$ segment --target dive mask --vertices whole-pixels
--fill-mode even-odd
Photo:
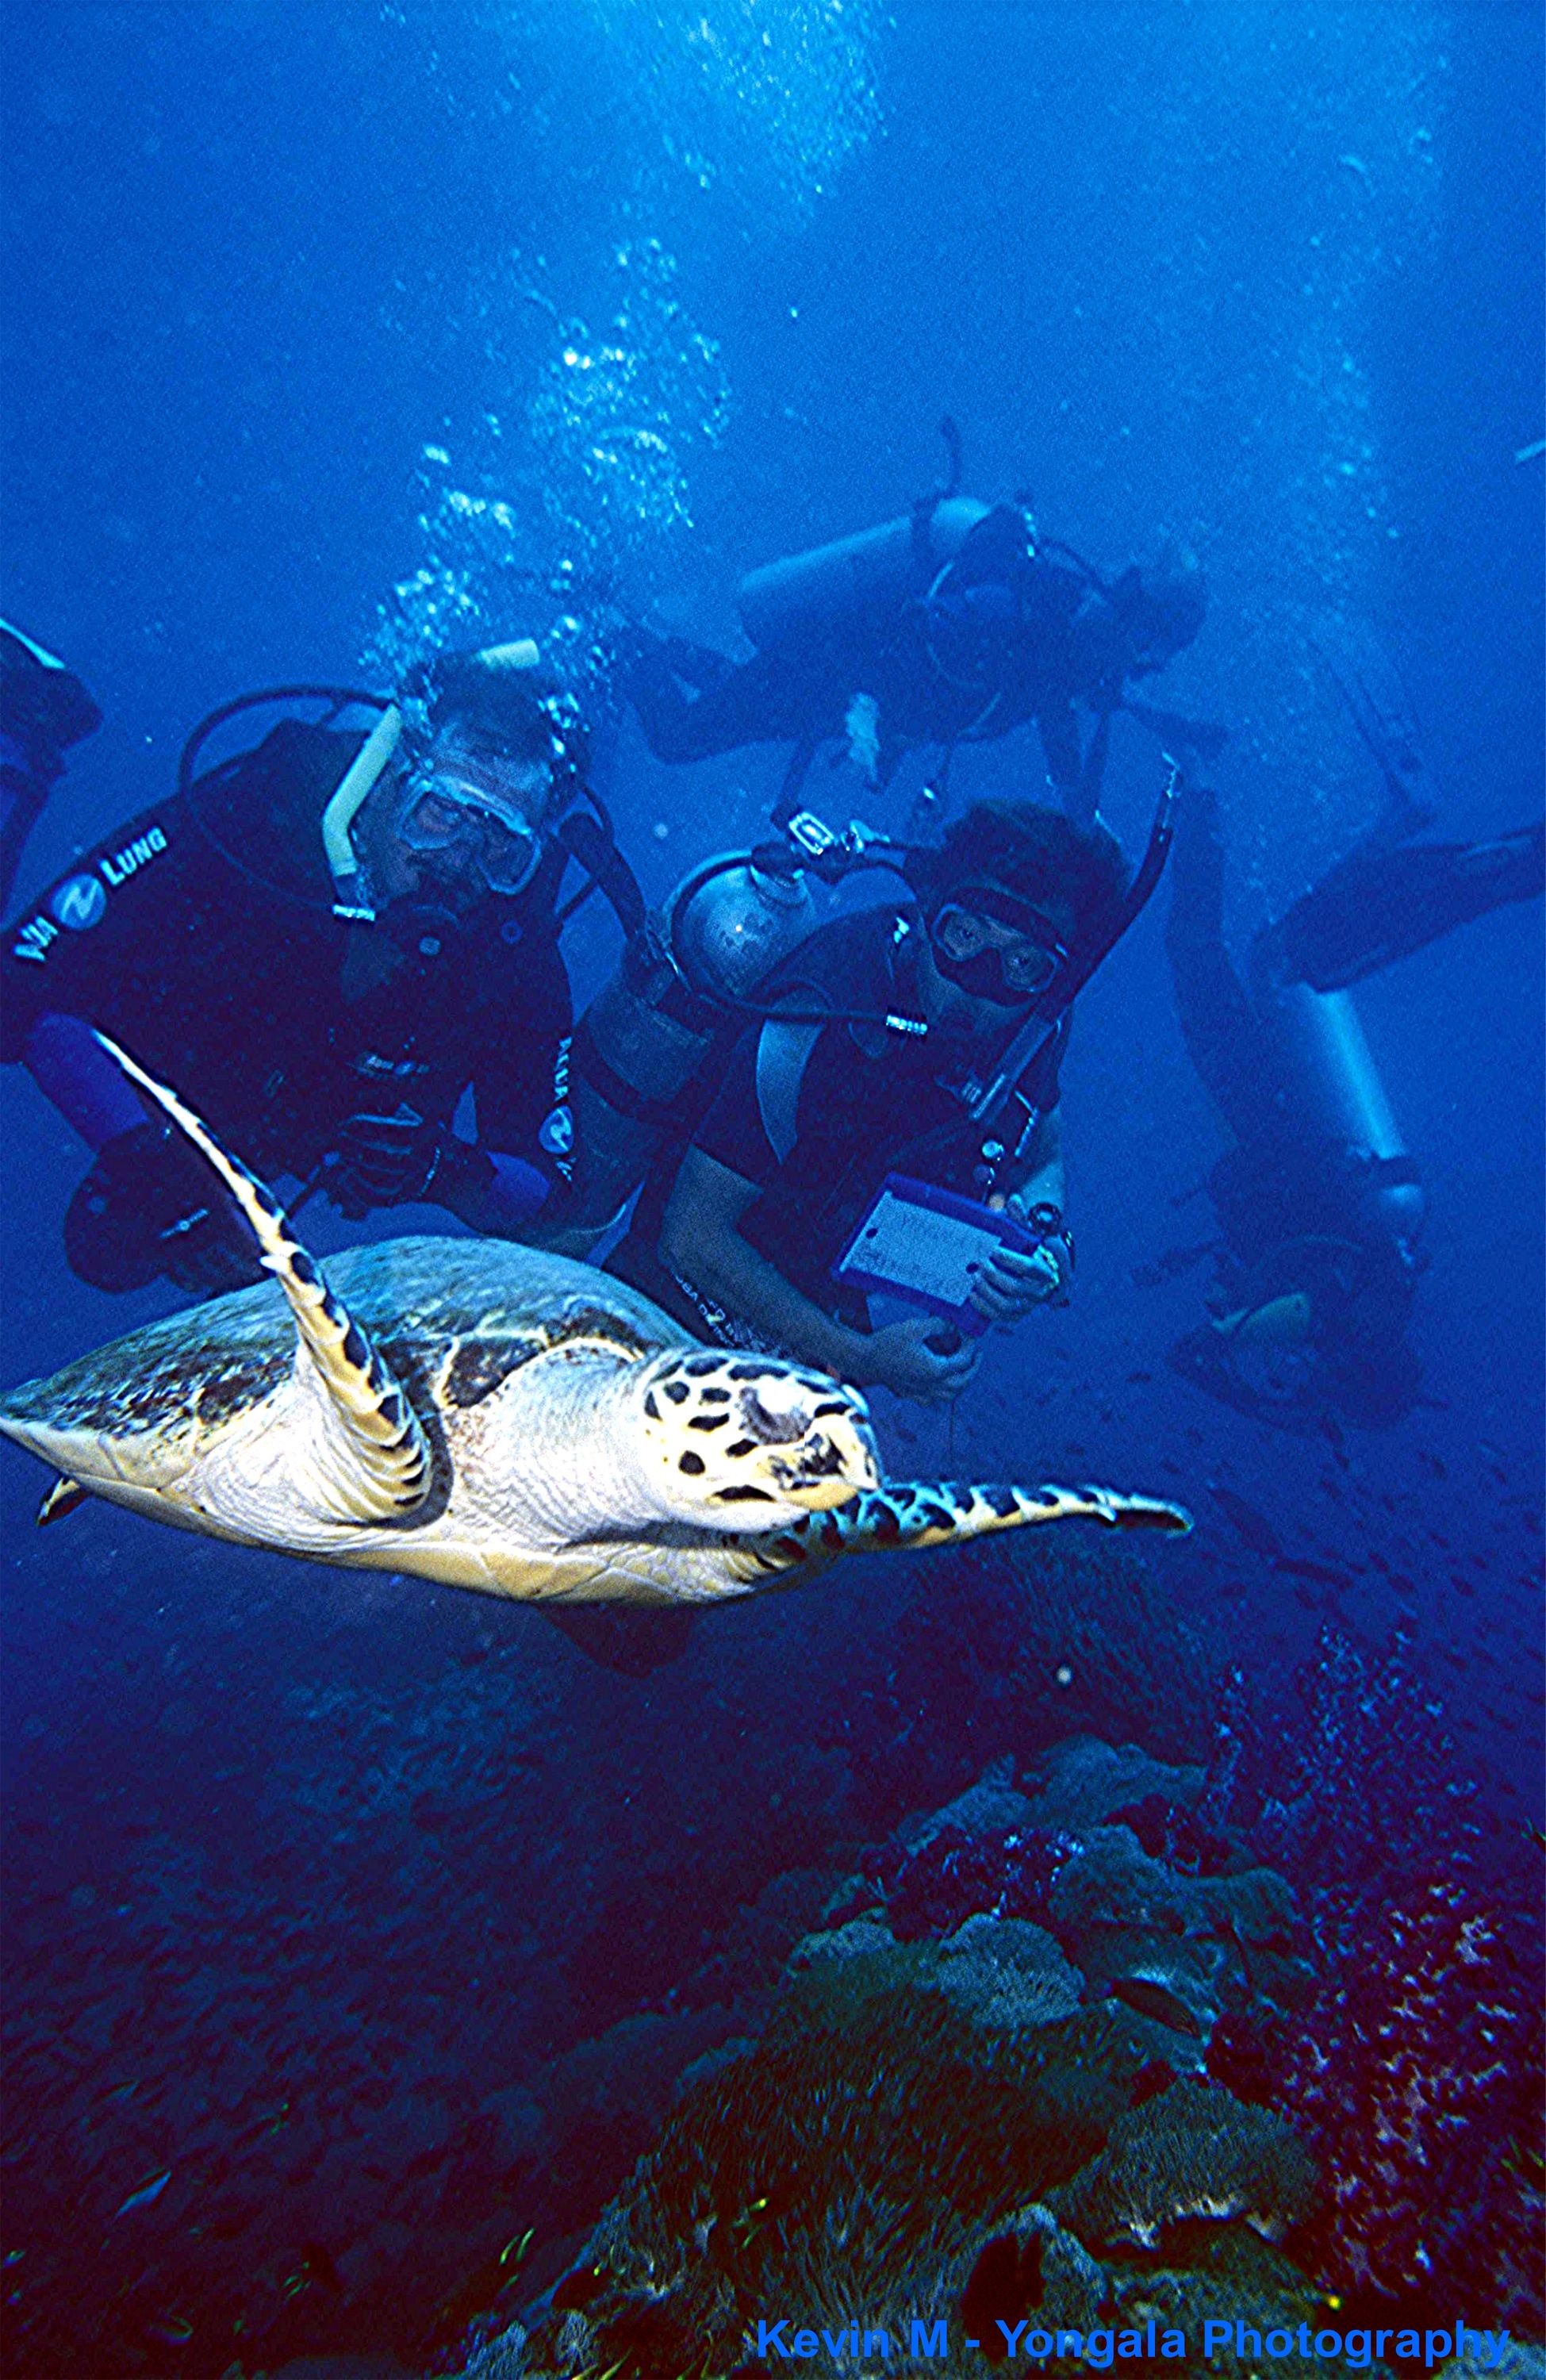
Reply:
[[[544,842],[519,805],[524,797],[539,808],[550,796],[551,778],[546,763],[535,762],[485,769],[475,759],[459,756],[454,765],[419,766],[406,779],[396,824],[399,837],[408,849],[427,856],[448,855],[475,868],[490,892],[511,895],[526,889],[540,864]]]
[[[948,902],[929,920],[930,949],[938,972],[971,996],[1004,1007],[1025,1006],[1046,991],[1068,963],[1069,951],[1018,905],[973,891],[970,899]]]

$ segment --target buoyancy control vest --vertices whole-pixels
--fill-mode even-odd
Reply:
[[[762,991],[780,964],[808,938],[818,920],[807,879],[832,885],[866,868],[903,874],[910,851],[854,821],[837,836],[812,812],[801,812],[788,824],[784,841],[708,862],[690,875],[630,945],[615,976],[582,1017],[574,1037],[572,1063],[576,1149],[574,1183],[577,1228],[598,1232],[616,1217],[638,1185],[664,1139],[686,1137],[717,1083],[724,1059],[750,1017],[772,1021],[765,1081],[784,1073],[824,1025],[859,1021],[910,1038],[926,1032],[921,1018],[881,1004],[854,1009],[827,1001],[806,1013]],[[985,1078],[963,1085],[960,1102],[979,1148],[996,1147],[996,1164],[1010,1160],[1035,1123],[1016,1118],[1012,1144],[1004,1136],[1020,1085],[1059,1027],[1072,999],[1143,909],[1167,858],[1178,771],[1173,768],[1129,895],[1103,933],[1084,949],[1012,1037]],[[981,1154],[972,1168],[977,1194],[993,1185],[980,1178]]]

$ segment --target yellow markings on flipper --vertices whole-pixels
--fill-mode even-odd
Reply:
[[[815,1572],[843,1555],[873,1551],[920,1549],[963,1543],[997,1531],[1072,1519],[1091,1519],[1109,1527],[1185,1533],[1192,1523],[1181,1507],[1160,1500],[1093,1487],[980,1485],[942,1482],[897,1484],[861,1492],[843,1509],[803,1516],[788,1527],[743,1544],[752,1566],[763,1575]]]
[[[339,1483],[345,1502],[337,1518],[353,1523],[397,1518],[416,1509],[429,1490],[431,1464],[429,1446],[411,1404],[367,1335],[327,1285],[311,1256],[296,1240],[278,1202],[262,1183],[223,1148],[198,1116],[107,1037],[98,1031],[95,1038],[137,1086],[173,1120],[211,1165],[240,1208],[259,1244],[262,1263],[280,1281],[318,1379],[340,1427],[347,1478]]]

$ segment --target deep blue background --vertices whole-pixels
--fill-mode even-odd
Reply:
[[[398,582],[447,546],[422,524],[445,485],[495,496],[533,462],[526,410],[559,343],[549,305],[601,333],[627,240],[663,242],[687,317],[719,349],[733,411],[717,445],[675,423],[696,524],[620,541],[623,597],[707,636],[729,637],[741,568],[897,511],[937,471],[940,412],[962,423],[973,491],[1029,490],[1043,525],[1113,568],[1168,529],[1199,544],[1214,589],[1208,628],[1164,696],[1236,723],[1222,775],[1240,944],[1368,822],[1376,789],[1312,650],[1315,614],[1340,607],[1365,620],[1404,670],[1455,832],[1508,827],[1540,806],[1541,465],[1513,459],[1541,431],[1540,11],[1504,6],[916,0],[872,21],[876,134],[816,172],[835,66],[814,0],[772,12],[799,50],[783,98],[711,104],[682,30],[697,12],[584,0],[529,7],[139,3],[9,12],[4,79],[4,609],[81,670],[108,721],[75,760],[27,856],[23,891],[168,786],[182,733],[214,701],[274,678],[357,676]],[[1311,1642],[1312,1620],[1247,1564],[1205,1495],[1210,1477],[1246,1491],[1293,1546],[1358,1565],[1370,1543],[1433,1526],[1482,1582],[1460,1601],[1430,1557],[1417,1645],[1502,1827],[1539,1800],[1539,1613],[1517,1512],[1540,1501],[1541,1417],[1541,924],[1531,907],[1479,924],[1359,991],[1371,1044],[1430,1189],[1432,1256],[1416,1332],[1441,1407],[1355,1451],[1362,1517],[1326,1499],[1327,1452],[1206,1408],[1165,1375],[1163,1348],[1196,1311],[1197,1279],[1142,1295],[1128,1273],[1199,1227],[1176,1207],[1220,1146],[1174,1026],[1156,907],[1082,1002],[1065,1107],[1081,1265],[1076,1305],[997,1342],[957,1427],[957,1461],[1033,1477],[1069,1468],[1190,1497],[1205,1525],[1174,1573],[1194,1597],[1243,1574],[1229,1622],[1237,1658],[1265,1680]],[[6,1706],[12,1819],[90,1810],[49,1852],[44,1934],[75,1889],[115,1891],[145,1807],[217,1897],[321,1806],[287,1813],[266,1755],[331,1680],[348,1691],[332,1791],[351,1791],[375,1756],[348,1717],[373,1694],[405,1725],[476,1639],[511,1652],[560,1748],[546,1797],[567,1852],[517,1832],[509,1852],[535,1950],[573,1919],[560,1876],[596,1853],[616,1797],[667,1766],[707,1696],[754,1737],[819,1625],[800,1599],[725,1632],[668,1683],[631,1695],[586,1670],[525,1616],[407,1585],[395,1596],[92,1512],[39,1540],[27,1526],[42,1475],[10,1455],[0,1467],[7,1560]],[[5,1377],[42,1370],[174,1301],[99,1297],[66,1274],[57,1227],[83,1154],[27,1081],[0,1084],[6,1208]],[[624,841],[655,892],[701,855],[711,801],[751,829],[772,783],[767,756],[675,774],[623,736],[611,784]],[[1154,756],[1134,734],[1117,751],[1109,808],[1136,843],[1158,783]],[[946,1462],[943,1421],[888,1414],[893,1456],[927,1470]],[[563,437],[544,463],[604,552],[609,524]],[[963,785],[1024,785],[1029,751],[997,747],[960,770]],[[863,1601],[834,1582],[819,1641],[839,1666]],[[1380,1638],[1394,1610],[1368,1572],[1349,1618]],[[315,1956],[380,1964],[366,1924]],[[596,928],[574,951],[583,988],[610,956]],[[66,2188],[74,2168],[44,2122],[37,2152]],[[513,598],[487,625],[523,626]]]

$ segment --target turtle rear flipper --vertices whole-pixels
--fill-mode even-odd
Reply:
[[[842,1509],[809,1515],[743,1547],[749,1575],[788,1572],[808,1576],[843,1555],[874,1551],[919,1549],[960,1544],[996,1531],[1070,1519],[1093,1519],[1109,1527],[1185,1533],[1191,1527],[1190,1516],[1175,1503],[1093,1486],[1077,1488],[911,1482],[863,1491]]]
[[[61,1473],[41,1502],[36,1517],[36,1525],[42,1527],[50,1525],[69,1515],[86,1500],[89,1490],[74,1478]]]
[[[201,1120],[103,1033],[95,1037],[138,1087],[164,1111],[210,1163],[239,1207],[259,1243],[262,1264],[277,1278],[292,1310],[300,1341],[298,1359],[322,1400],[325,1422],[314,1451],[312,1485],[328,1517],[347,1524],[402,1518],[424,1501],[432,1475],[429,1447],[409,1401],[370,1340],[323,1280],[316,1262],[296,1238],[281,1206],[265,1185],[223,1148]]]

